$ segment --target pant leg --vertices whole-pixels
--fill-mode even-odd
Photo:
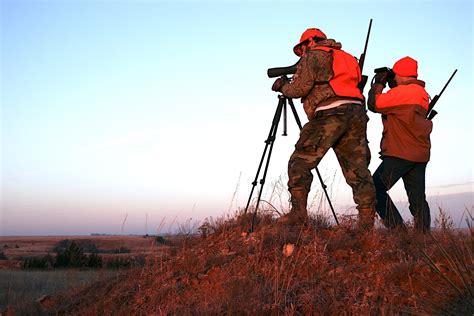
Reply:
[[[290,193],[293,191],[300,191],[309,192],[313,178],[312,171],[319,163],[326,153],[333,145],[346,129],[344,115],[332,115],[313,119],[306,123],[300,133],[300,138],[295,146],[295,150],[291,156],[288,165],[288,178],[289,176],[288,186]]]
[[[413,168],[403,176],[404,185],[408,196],[410,213],[414,216],[415,228],[420,231],[425,232],[430,230],[431,221],[429,205],[426,200],[425,187],[426,162],[422,163],[413,163],[415,164]]]
[[[387,227],[393,228],[397,226],[403,226],[403,219],[387,192],[389,190],[395,185],[397,181],[413,167],[413,163],[396,157],[382,157],[383,160],[373,175],[373,179],[376,192],[376,211],[382,219]]]
[[[346,181],[352,188],[354,202],[356,203],[359,210],[362,209],[373,208],[375,204],[375,189],[370,171],[368,167],[371,158],[366,134],[366,130],[368,118],[363,107],[354,104],[353,110],[348,121],[348,127],[346,131],[336,143],[333,147],[334,150]]]

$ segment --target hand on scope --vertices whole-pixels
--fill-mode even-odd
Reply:
[[[276,79],[272,86],[272,90],[276,92],[280,91],[283,85],[288,82],[288,78],[285,76],[281,76],[280,78]]]
[[[384,88],[387,82],[388,77],[388,73],[386,72],[377,72],[373,79],[373,83],[376,84],[380,84],[384,86]]]

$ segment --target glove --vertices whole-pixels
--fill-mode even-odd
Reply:
[[[282,76],[275,81],[272,86],[272,90],[276,92],[280,91],[284,84],[288,82],[288,78],[286,76]]]
[[[395,79],[393,78],[389,78],[387,81],[389,88],[391,89],[398,86],[398,85]]]
[[[380,84],[384,86],[386,85],[388,76],[387,72],[379,72],[374,76],[373,81],[373,83],[376,84]]]

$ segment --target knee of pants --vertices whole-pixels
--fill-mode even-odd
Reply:
[[[297,175],[311,173],[311,170],[315,168],[319,162],[317,158],[311,155],[303,153],[295,152],[291,157],[288,163],[288,173],[290,177],[293,174]]]
[[[289,174],[288,189],[291,191],[295,190],[296,191],[304,191],[309,192],[311,187],[311,185],[313,178],[311,173],[307,176],[303,176],[299,175],[295,176],[296,175],[290,176]]]
[[[373,178],[373,182],[375,187],[377,191],[388,191],[387,187],[382,179],[381,175],[379,172],[375,172],[372,177]]]
[[[409,203],[415,207],[420,208],[424,207],[426,202],[426,197],[424,193],[425,192],[420,192],[416,193],[412,192],[409,192],[408,195],[408,199]]]
[[[310,189],[313,178],[313,176],[311,172],[312,168],[303,162],[299,159],[293,159],[289,161],[288,170],[288,176],[289,180],[288,182],[288,186],[291,191],[291,189],[304,190],[309,191]]]

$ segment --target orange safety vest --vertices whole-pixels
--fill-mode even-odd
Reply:
[[[364,98],[359,89],[358,85],[361,79],[361,72],[357,60],[349,54],[341,50],[322,46],[317,46],[311,50],[320,50],[332,53],[333,57],[333,61],[332,65],[334,76],[328,82],[336,95],[340,97],[346,97],[364,100]]]

